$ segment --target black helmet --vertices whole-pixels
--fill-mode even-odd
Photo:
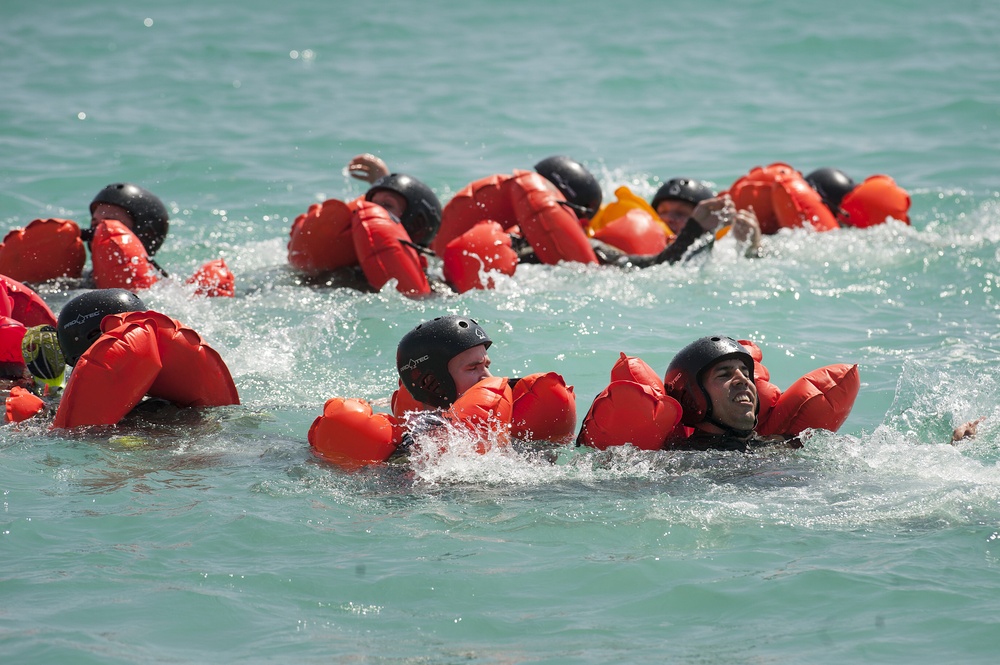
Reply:
[[[130,183],[115,183],[107,186],[96,195],[90,205],[92,215],[97,204],[102,203],[120,206],[128,212],[133,222],[133,230],[150,256],[154,255],[163,243],[168,230],[168,211],[160,199],[146,189]]]
[[[841,202],[844,196],[855,188],[855,182],[841,170],[826,167],[815,170],[805,177],[806,182],[819,193],[824,203],[834,214],[838,214]]]
[[[106,315],[147,310],[146,306],[137,295],[124,289],[114,288],[90,291],[72,299],[61,309],[57,323],[57,332],[59,343],[65,355],[66,363],[73,366],[79,359],[101,335],[101,322]]]
[[[581,164],[565,156],[551,156],[537,163],[534,168],[541,175],[554,184],[572,206],[578,217],[582,219],[591,219],[600,209],[603,197],[601,187],[594,175]]]
[[[681,201],[696,205],[702,201],[715,197],[717,193],[701,181],[683,178],[675,178],[666,182],[658,189],[651,202],[651,207],[655,210],[661,202],[669,200]]]
[[[692,426],[707,420],[726,429],[732,429],[714,420],[711,401],[703,384],[704,372],[720,361],[733,358],[741,359],[747,367],[750,381],[754,383],[754,360],[750,353],[737,340],[724,336],[711,336],[698,339],[685,347],[675,355],[667,370],[664,382],[667,393],[681,404],[683,410],[682,421],[684,425]]]
[[[441,222],[442,208],[440,201],[431,189],[421,181],[406,174],[394,173],[379,178],[366,193],[365,200],[371,201],[377,191],[389,191],[401,195],[406,201],[407,205],[400,221],[414,243],[424,246],[428,245],[437,232]]]
[[[442,408],[450,406],[457,398],[457,388],[448,368],[449,361],[460,353],[479,345],[489,348],[492,342],[486,332],[473,319],[457,316],[444,316],[419,325],[404,336],[397,347],[397,367],[402,383],[411,395],[420,402]]]

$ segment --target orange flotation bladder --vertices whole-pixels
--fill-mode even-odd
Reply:
[[[833,432],[837,431],[850,414],[859,391],[860,383],[857,365],[835,364],[816,369],[800,378],[778,397],[764,421],[759,421],[756,431],[763,436],[775,434],[795,436],[807,429],[824,429]]]
[[[512,435],[519,440],[546,441],[557,443],[567,443],[572,440],[576,431],[576,399],[572,386],[567,386],[562,376],[554,372],[532,374],[521,378],[515,383],[512,393]]]
[[[195,294],[210,297],[235,297],[235,277],[228,267],[224,259],[219,258],[208,262],[201,266],[185,283],[197,285]]]
[[[329,400],[324,405],[323,414],[315,419],[308,432],[308,441],[314,454],[323,459],[346,469],[355,469],[385,461],[396,451],[402,439],[402,430],[394,417],[388,414],[373,413],[371,406],[363,399],[337,397]]]
[[[363,200],[359,202],[352,224],[352,233],[354,248],[366,278],[373,288],[380,289],[391,279],[397,279],[397,291],[412,297],[429,294],[430,288],[420,256],[410,244],[410,238],[401,223],[395,221],[383,207]]]
[[[358,264],[358,258],[354,248],[352,230],[353,207],[356,203],[349,205],[339,200],[332,199],[310,206],[308,212],[297,217],[293,224],[288,245],[288,261],[293,268],[307,275],[313,276]]]
[[[449,243],[485,220],[491,220],[501,225],[504,230],[508,230],[518,222],[514,208],[510,191],[510,182],[514,176],[502,174],[488,176],[471,183],[458,192],[445,206],[442,212],[441,225],[430,246],[436,255],[443,258]]]
[[[843,197],[840,208],[841,212],[838,216],[838,221],[845,226],[864,228],[883,223],[890,218],[910,224],[908,213],[911,203],[910,195],[895,183],[893,179],[886,175],[875,175],[868,178]]]
[[[808,225],[815,231],[828,231],[839,227],[832,213],[823,203],[821,197],[805,180],[801,173],[785,163],[775,163],[765,167],[756,167],[735,182],[728,191],[737,208],[743,210],[753,208],[763,234],[773,234],[782,228],[795,228]]]
[[[612,370],[610,383],[595,399],[586,416],[576,443],[602,449],[614,446],[629,444],[644,450],[660,450],[669,436],[680,423],[682,408],[677,400],[666,395],[662,381],[644,361],[622,353]]]
[[[747,340],[738,340],[754,359],[754,375],[759,401],[758,424],[754,431],[763,436],[774,435],[795,436],[809,428],[826,429],[834,432],[844,423],[852,408],[860,388],[860,383],[857,365],[836,364],[816,369],[797,380],[784,392],[771,382],[769,372],[762,362],[762,352],[754,342]]]
[[[239,396],[229,371],[217,352],[206,344],[195,331],[162,314],[149,311],[109,315],[102,322],[103,334],[79,360],[71,374],[57,412],[54,427],[65,428],[87,425],[110,425],[118,422],[147,395],[164,399],[183,407],[206,407],[239,404]]]
[[[10,363],[24,365],[24,362],[21,345],[27,329],[24,324],[12,318],[5,316],[0,316],[0,363]]]
[[[530,244],[541,262],[550,265],[563,261],[587,263],[597,263],[597,259],[587,237],[576,216],[570,209],[563,205],[565,198],[537,173],[525,172],[516,176],[511,182],[511,194],[518,225],[524,237]]]
[[[460,293],[473,289],[493,288],[494,284],[492,279],[487,273],[495,271],[509,276],[514,274],[518,260],[517,255],[512,248],[511,239],[500,224],[490,219],[476,225],[447,244],[442,257],[444,277],[450,286]]]
[[[391,397],[391,410],[393,415],[400,420],[409,412],[428,410],[430,407],[420,402],[410,394],[400,381],[398,387]]]
[[[96,226],[91,248],[94,282],[98,288],[122,288],[134,291],[148,288],[160,279],[160,272],[150,261],[147,251],[135,233],[118,220],[103,220]]]
[[[16,280],[37,283],[64,277],[80,277],[86,260],[86,253],[78,225],[73,220],[53,219],[34,219],[26,228],[11,230],[0,244],[0,272]]]
[[[39,413],[44,409],[45,405],[43,400],[25,388],[18,386],[11,387],[11,389],[5,401],[5,422],[17,423],[30,419]]]
[[[617,219],[623,217],[633,210],[640,210],[646,212],[650,218],[660,225],[661,229],[668,239],[675,235],[664,221],[660,219],[657,213],[647,201],[636,195],[626,186],[621,186],[615,190],[616,201],[605,204],[587,224],[586,230],[589,236],[594,237],[598,231]]]
[[[629,254],[643,255],[658,254],[668,245],[668,238],[658,218],[654,220],[647,212],[641,209],[631,209],[623,216],[609,222],[592,235],[596,239],[609,244]]]
[[[9,303],[9,306],[0,305],[0,314],[11,317],[28,327],[40,325],[49,325],[56,327],[57,319],[53,312],[37,293],[20,282],[0,274],[0,301],[5,300]]]
[[[513,402],[512,393],[506,377],[487,377],[477,383],[460,396],[444,414],[447,420],[477,436],[477,452],[484,453],[490,449],[492,440],[502,446],[508,444],[510,440]]]

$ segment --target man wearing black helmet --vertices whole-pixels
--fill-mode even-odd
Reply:
[[[668,395],[677,400],[683,408],[682,424],[695,429],[694,435],[673,444],[674,449],[703,450],[735,450],[742,451],[772,444],[784,444],[790,447],[802,447],[796,439],[787,440],[784,436],[759,437],[754,430],[760,405],[754,379],[754,359],[737,340],[723,336],[710,336],[696,340],[677,353],[667,369],[664,384]]]
[[[161,246],[169,229],[169,217],[167,209],[160,199],[151,192],[137,185],[129,183],[114,183],[105,187],[95,196],[90,205],[91,221],[91,229],[96,228],[102,220],[116,220],[121,222],[136,235],[145,248],[148,255],[153,256]]]
[[[99,288],[126,286],[130,288],[144,288],[169,275],[152,258],[163,244],[169,228],[169,214],[161,199],[149,191],[132,183],[113,183],[101,189],[90,204],[91,227],[80,235],[91,245],[94,281]],[[198,285],[196,294],[208,296],[234,296],[235,278],[222,258],[206,262],[186,283]],[[114,236],[132,234],[137,238],[145,252],[129,253],[127,237],[116,241]],[[101,227],[118,221],[126,228],[100,233]],[[98,250],[97,244],[107,243],[103,250]],[[108,236],[96,242],[103,235]]]
[[[601,187],[595,176],[580,163],[566,156],[558,155],[545,158],[535,165],[535,171],[563,195],[564,201],[559,202],[571,211],[583,224],[597,213],[600,208],[603,196]],[[391,174],[385,162],[376,156],[369,153],[354,156],[346,170],[351,176],[374,184],[365,198],[380,203],[369,197],[373,190],[378,191],[380,182]],[[521,262],[536,264],[539,260],[530,244],[521,237],[513,238]],[[414,237],[414,242],[426,245],[431,241],[429,236],[423,244]],[[441,212],[439,207],[437,219],[439,225]]]
[[[88,291],[73,298],[62,309],[57,320],[56,337],[65,362],[72,370],[55,412],[54,427],[73,427],[85,425],[113,425],[133,409],[141,406],[146,413],[168,403],[182,407],[239,404],[238,392],[227,368],[218,353],[206,344],[195,331],[164,315],[148,309],[140,297],[126,289],[112,288]],[[42,411],[45,405],[36,399],[34,409],[20,409],[28,418]]]
[[[352,158],[347,167],[347,172],[353,177],[368,182],[372,185],[366,193],[364,199],[382,207],[404,226],[413,242],[423,247],[428,246],[440,226],[442,210],[439,199],[427,185],[413,177],[405,174],[391,173],[385,162],[378,157],[369,153],[365,153]]]
[[[489,369],[491,362],[487,352],[492,343],[486,332],[471,318],[456,316],[444,316],[418,325],[402,338],[397,349],[397,368],[402,384],[412,397],[423,404],[437,408],[448,408],[470,388],[483,379],[492,376]]]
[[[688,221],[695,218],[694,213],[699,203],[715,198],[718,194],[702,182],[685,178],[674,178],[663,184],[654,195],[651,205],[660,217],[680,239],[682,234],[697,233],[699,229],[690,227]],[[761,235],[759,224],[752,211],[737,211],[730,217],[731,229],[738,243],[746,244],[746,257],[757,256]]]
[[[836,218],[841,212],[840,206],[844,197],[854,189],[856,185],[852,178],[839,169],[825,167],[814,170],[805,177],[806,182],[819,194],[823,202]]]
[[[664,381],[665,392],[680,403],[683,410],[681,423],[695,430],[689,438],[667,441],[669,448],[685,450],[729,450],[746,452],[766,445],[800,449],[802,445],[797,437],[780,435],[762,436],[756,432],[760,403],[754,375],[754,358],[746,348],[733,338],[724,336],[707,336],[694,341],[677,353],[668,367]],[[975,437],[982,418],[962,424],[952,432],[951,444]]]

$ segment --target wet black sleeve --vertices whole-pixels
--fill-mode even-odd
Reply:
[[[684,227],[671,244],[658,254],[652,255],[628,255],[604,243],[597,241],[591,241],[599,260],[603,264],[626,268],[630,267],[644,268],[665,263],[673,264],[682,259],[691,247],[704,236],[711,236],[693,219],[688,219]],[[711,247],[711,237],[705,247]]]

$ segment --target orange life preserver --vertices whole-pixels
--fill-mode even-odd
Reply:
[[[86,260],[86,253],[78,225],[72,220],[50,218],[33,220],[27,227],[10,231],[0,244],[0,273],[17,280],[35,283],[48,281],[62,277],[80,277]]]
[[[562,376],[554,372],[531,374],[521,378],[515,383],[512,393],[512,434],[516,439],[538,441],[548,441],[556,443],[567,443],[573,439],[576,428],[576,399],[572,386],[567,386]]]
[[[373,288],[380,289],[391,279],[397,279],[397,291],[412,297],[429,294],[430,287],[420,255],[409,244],[410,238],[402,224],[394,220],[384,208],[371,202],[360,201],[354,214],[352,224],[352,234],[354,249],[366,278]]]
[[[785,163],[774,163],[766,167],[754,167],[750,172],[733,183],[728,192],[737,208],[741,210],[752,208],[758,220],[762,234],[773,234],[782,228],[795,228],[808,225],[815,231],[826,231],[838,228],[838,224],[832,213],[824,204],[821,197],[805,180],[801,173]]]
[[[762,352],[754,342],[747,340],[738,340],[754,359],[754,375],[759,401],[758,423],[755,431],[762,436],[775,435],[795,436],[809,428],[819,428],[836,431],[848,417],[859,391],[860,383],[857,365],[836,364],[818,368],[798,379],[787,390],[782,391],[770,381],[769,371],[762,363]]]
[[[524,172],[515,176],[510,185],[513,204],[519,227],[524,237],[531,245],[536,255],[542,263],[550,265],[563,261],[571,261],[585,263],[598,263],[597,257],[574,212],[562,204],[566,199],[540,175],[532,172]]]
[[[392,413],[398,420],[402,420],[406,413],[414,411],[423,411],[432,408],[425,404],[420,402],[410,394],[400,380],[397,390],[393,392],[391,399],[391,409]]]
[[[484,453],[491,449],[491,439],[501,446],[509,445],[511,430],[513,403],[512,391],[506,377],[487,377],[477,383],[460,396],[444,414],[447,420],[477,436],[477,452]]]
[[[402,430],[394,417],[388,414],[374,413],[369,403],[362,399],[337,397],[329,400],[324,405],[323,414],[315,419],[309,430],[307,438],[313,453],[325,460],[347,469],[355,469],[385,461],[396,451],[402,439]]]
[[[220,258],[208,262],[202,265],[185,283],[196,285],[195,294],[210,297],[235,297],[235,278],[224,259]]]
[[[19,321],[7,316],[0,316],[0,363],[10,363],[24,365],[24,361],[21,345],[27,329],[25,325]]]
[[[45,402],[40,398],[28,390],[20,386],[15,386],[11,388],[9,393],[5,400],[5,422],[11,422],[15,423],[24,421],[33,417],[42,411],[45,407]]]
[[[117,423],[147,395],[164,399],[183,407],[205,407],[239,404],[239,395],[228,369],[218,353],[206,344],[195,331],[160,313],[148,311],[108,315],[102,322],[102,335],[81,357],[71,374],[56,414],[54,427],[66,428],[84,425],[108,425]]]
[[[851,411],[859,391],[860,383],[857,365],[835,364],[813,370],[797,380],[779,396],[767,415],[766,420],[759,420],[756,430],[762,436],[777,434],[794,437],[809,428],[824,429],[834,432],[845,422]]]
[[[543,263],[552,264],[562,260],[595,263],[597,259],[575,214],[561,203],[565,198],[540,175],[534,172],[516,170],[512,175],[493,175],[476,181],[465,187],[444,207],[441,226],[431,246],[436,254],[443,257],[448,244],[478,224],[488,220],[496,222],[507,232],[517,226]]]
[[[0,301],[6,301],[6,305],[0,303],[0,315],[8,316],[21,322],[27,327],[31,327],[39,325],[50,325],[56,328],[57,318],[49,307],[36,292],[23,284],[5,275],[0,274]]]
[[[883,223],[889,218],[895,219],[910,224],[908,213],[911,203],[910,195],[895,183],[893,179],[887,175],[872,175],[843,197],[840,207],[842,212],[838,216],[838,221],[845,226],[864,228]]]
[[[352,229],[353,213],[358,201],[348,204],[336,199],[331,199],[321,203],[313,204],[306,213],[298,216],[293,224],[288,245],[288,260],[292,267],[307,275],[313,276],[358,264],[358,258],[354,248]]]
[[[749,340],[738,340],[738,343],[748,351],[754,360],[754,378],[758,396],[759,407],[758,414],[758,423],[766,421],[769,416],[770,411],[781,395],[781,390],[775,385],[771,383],[769,371],[762,363],[762,352],[757,344]]]
[[[682,413],[681,405],[677,400],[666,395],[662,381],[644,361],[621,353],[611,372],[611,382],[595,399],[586,416],[576,443],[602,449],[614,446],[629,444],[644,450],[660,450],[670,434],[679,426]]]
[[[443,257],[449,243],[485,220],[491,220],[499,223],[504,230],[508,230],[518,222],[510,192],[510,182],[514,176],[503,174],[496,174],[474,181],[461,190],[444,206],[440,226],[430,246],[437,256]]]
[[[593,233],[593,238],[607,243],[629,254],[640,255],[658,254],[664,249],[673,236],[668,236],[663,230],[664,226],[658,218],[651,217],[646,211],[636,208],[629,211],[624,215],[609,222]]]
[[[620,186],[614,192],[617,200],[603,205],[594,217],[587,222],[586,231],[589,237],[596,237],[596,233],[612,222],[626,215],[633,210],[641,210],[648,214],[651,219],[659,225],[669,242],[675,235],[668,225],[660,218],[655,210],[646,200],[636,195],[626,186]]]
[[[460,294],[472,289],[493,288],[493,280],[487,274],[485,285],[483,281],[484,273],[495,271],[509,276],[514,274],[518,260],[517,254],[512,248],[511,239],[500,224],[491,220],[487,220],[477,224],[461,235],[451,240],[446,246],[442,257],[444,278]]]
[[[160,272],[150,260],[146,249],[133,231],[120,221],[107,219],[100,222],[95,229],[91,247],[93,278],[98,289],[121,288],[134,291],[148,288],[160,280]]]

